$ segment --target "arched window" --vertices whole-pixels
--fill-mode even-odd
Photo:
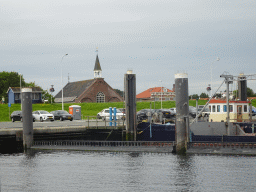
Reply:
[[[105,96],[103,92],[98,92],[96,98],[96,102],[99,103],[104,103],[105,101]]]

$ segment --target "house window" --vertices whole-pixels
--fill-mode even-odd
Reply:
[[[229,112],[233,112],[233,105],[229,105]]]
[[[247,105],[244,105],[244,112],[247,112]]]
[[[96,98],[96,102],[99,103],[104,103],[105,101],[105,96],[103,92],[98,92]]]
[[[220,105],[217,105],[217,112],[220,112]]]
[[[15,100],[20,100],[20,93],[16,93],[15,96]]]
[[[39,100],[39,93],[33,93],[32,96],[32,100]]]
[[[211,113],[212,112],[211,109],[211,105],[209,105],[209,109]]]
[[[227,106],[226,105],[222,106],[224,107],[223,110],[223,112],[227,112]]]
[[[216,106],[214,104],[212,107],[212,112],[215,112],[216,110]]]

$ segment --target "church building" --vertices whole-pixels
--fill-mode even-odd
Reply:
[[[102,77],[102,71],[97,53],[94,69],[94,79],[72,82],[68,82],[63,89],[63,102],[68,103],[77,103],[92,102],[96,103],[113,102],[118,102],[123,101],[123,99],[111,86],[106,83]],[[57,103],[61,103],[62,101],[62,90],[60,90],[60,91],[55,97],[55,102]]]

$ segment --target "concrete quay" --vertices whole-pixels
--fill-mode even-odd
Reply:
[[[163,153],[173,153],[174,151],[174,142],[154,141],[155,142],[149,141],[151,142],[145,141],[36,141],[32,149],[56,150],[69,150],[90,151],[94,151],[125,152],[142,152]]]
[[[215,154],[234,155],[256,155],[256,143],[237,143],[239,142],[233,143],[197,143],[193,142],[195,143],[189,143],[188,146],[187,154]]]

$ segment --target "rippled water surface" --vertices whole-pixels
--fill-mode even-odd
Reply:
[[[191,155],[181,156],[172,154],[142,153],[122,153],[100,152],[56,151],[33,151],[28,153],[0,155],[0,174],[1,192],[10,191],[102,191],[186,191],[255,191],[256,187],[255,174],[256,176],[256,157],[244,156],[226,156],[204,155]]]

